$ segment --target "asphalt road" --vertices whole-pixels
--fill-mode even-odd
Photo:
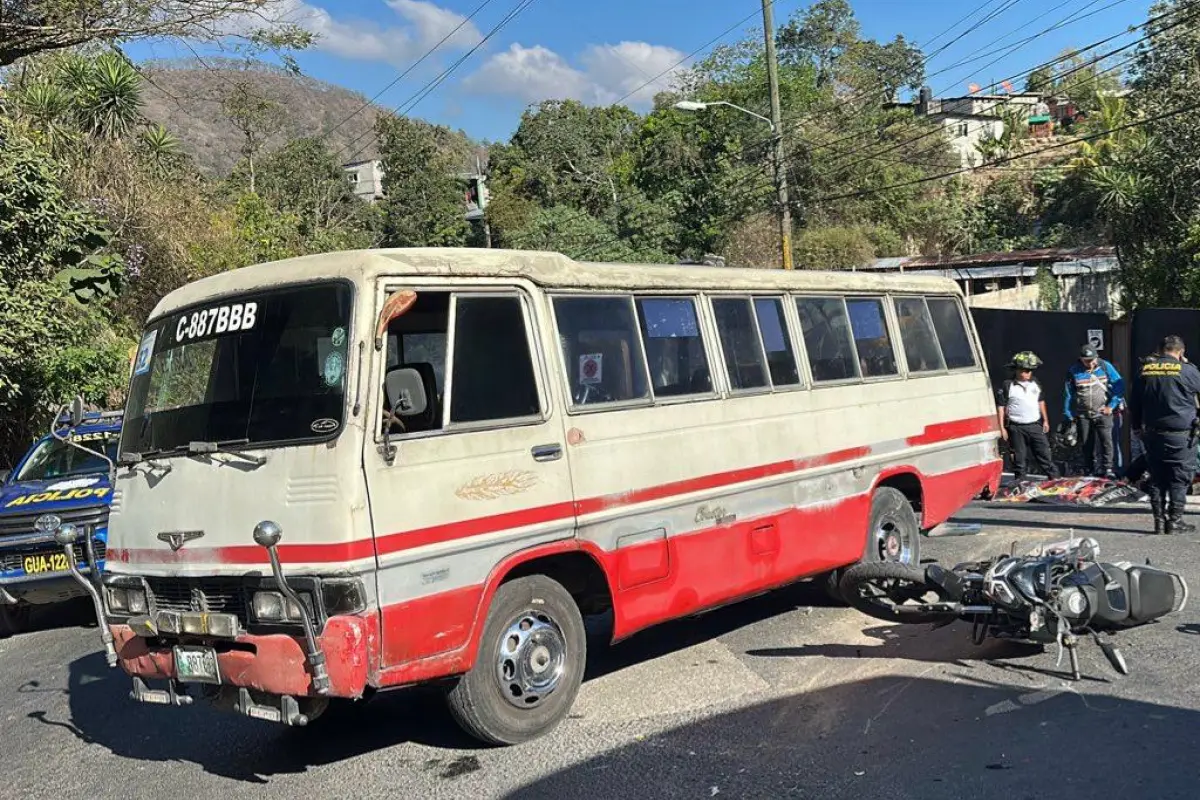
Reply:
[[[129,699],[126,676],[106,667],[84,608],[43,616],[40,631],[0,641],[0,712],[3,716],[3,798],[175,797],[624,798],[999,798],[1200,798],[1200,611],[1191,606],[1176,617],[1129,633],[1121,640],[1134,674],[1117,677],[1094,647],[1081,650],[1085,679],[1074,685],[1055,671],[1055,652],[996,642],[976,648],[963,624],[937,630],[889,627],[844,608],[830,607],[812,587],[801,585],[639,635],[628,643],[595,652],[590,675],[570,718],[557,731],[531,744],[505,749],[478,749],[446,719],[438,695],[425,691],[381,695],[363,708],[319,720],[311,729],[291,730],[197,707],[181,709],[142,706]],[[1144,559],[1183,572],[1193,587],[1200,587],[1200,537],[1148,537],[1149,516],[1129,508],[1082,515],[1055,509],[976,505],[958,518],[985,524],[980,535],[925,540],[925,556],[952,561],[995,554],[1015,539],[1030,544],[1061,538],[1068,529],[1100,539],[1104,558]]]

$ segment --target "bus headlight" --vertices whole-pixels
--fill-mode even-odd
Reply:
[[[302,611],[299,606],[276,591],[258,591],[252,597],[252,613],[255,620],[259,622],[278,623],[299,623],[303,621]]]
[[[145,614],[148,610],[148,604],[145,591],[141,588],[122,586],[110,586],[105,587],[107,605],[109,610],[116,614],[127,615]]]

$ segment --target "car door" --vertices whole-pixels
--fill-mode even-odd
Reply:
[[[488,574],[507,556],[527,547],[573,536],[574,514],[561,417],[552,400],[532,287],[448,283],[416,286],[394,283],[381,286],[378,303],[381,310],[397,290],[415,292],[415,298],[392,303],[389,314],[407,308],[387,322],[373,378],[375,437],[368,436],[364,462],[379,564],[378,593],[382,610],[383,668],[458,649],[467,643]],[[409,406],[396,420],[383,421],[388,375]]]

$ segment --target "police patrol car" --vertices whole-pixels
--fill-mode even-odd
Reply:
[[[87,575],[94,563],[97,571],[102,571],[105,557],[109,509],[112,499],[109,462],[99,455],[100,451],[115,459],[122,422],[122,411],[86,414],[78,426],[59,429],[59,435],[71,439],[71,444],[50,433],[35,443],[10,473],[0,472],[0,638],[26,629],[33,606],[61,602],[86,594],[72,577],[63,549],[56,544],[53,537],[60,524],[70,522],[89,534],[77,549],[80,570]],[[70,419],[65,415],[56,424],[69,425]]]

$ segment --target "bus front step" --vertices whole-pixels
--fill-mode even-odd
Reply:
[[[162,705],[185,706],[192,704],[193,698],[189,695],[172,680],[168,682],[168,688],[164,690],[151,690],[142,678],[136,676],[132,677],[133,687],[130,693],[132,699],[139,702]]]
[[[234,707],[236,711],[251,718],[284,724],[290,726],[306,726],[310,720],[308,716],[300,712],[299,705],[296,699],[288,694],[279,696],[279,706],[256,703],[248,689],[241,686],[238,690],[238,698]]]

